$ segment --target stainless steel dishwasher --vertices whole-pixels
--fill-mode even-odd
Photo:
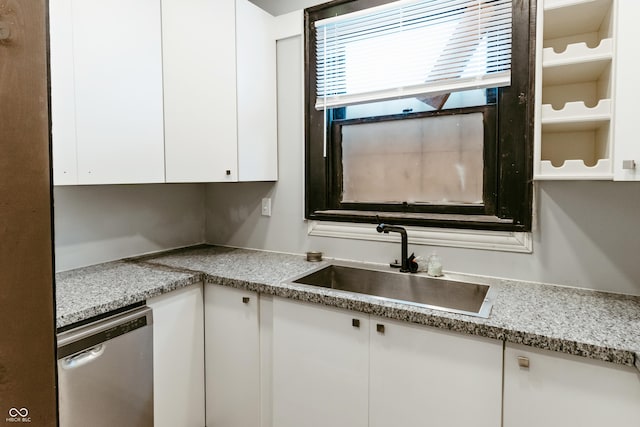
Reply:
[[[59,405],[60,427],[153,427],[153,350],[152,313],[149,307],[140,307],[58,334],[58,364]]]

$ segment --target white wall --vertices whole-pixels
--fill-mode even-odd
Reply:
[[[640,184],[604,182],[548,182],[539,184],[538,213],[538,228],[534,233],[534,254],[524,254],[450,248],[434,248],[441,255],[445,270],[567,285],[640,295]],[[212,243],[302,254],[309,249],[320,250],[330,257],[380,262],[386,262],[399,257],[399,244],[307,236],[307,226],[303,219],[303,165],[302,44],[300,36],[278,41],[278,93],[279,181],[274,183],[208,184],[206,189],[207,241]],[[263,217],[259,214],[262,197],[272,197],[272,217]],[[429,255],[434,247],[409,247],[418,254]]]
[[[203,243],[205,231],[204,198],[204,184],[148,184],[144,185],[122,185],[54,187],[54,208],[56,272],[146,253]]]

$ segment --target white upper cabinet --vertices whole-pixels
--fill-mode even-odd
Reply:
[[[640,144],[636,139],[635,118],[635,96],[640,90],[640,84],[635,71],[640,64],[635,41],[640,35],[640,27],[636,24],[640,18],[640,5],[638,1],[616,0],[544,0],[538,11],[537,41],[535,159],[534,170],[535,180],[639,180]]]
[[[116,0],[105,2],[94,0],[50,0],[53,160],[55,185],[154,183],[163,182],[211,182],[268,181],[277,179],[276,45],[274,33],[274,17],[246,0]]]
[[[50,66],[51,80],[51,100],[52,134],[53,141],[52,148],[54,185],[71,185],[78,184],[77,163],[74,66],[73,55],[73,25],[71,9],[73,0],[51,0],[49,4],[50,22],[50,42],[51,62]]]
[[[273,33],[273,17],[246,0],[221,0],[217,1],[187,0],[162,0],[164,69],[166,169],[167,182],[227,182],[277,179],[275,40]]]
[[[277,104],[276,81],[276,43],[274,31],[274,17],[247,0],[236,0],[237,86],[238,114],[237,118],[238,132],[238,161],[239,181],[277,181]]]
[[[613,145],[612,129],[614,69],[615,21],[614,0],[544,0],[538,11],[537,41],[535,158],[534,173],[536,179],[613,179],[612,165]]]
[[[164,182],[164,159],[161,31],[160,4],[158,0],[117,0],[106,2],[95,0],[52,0],[50,4],[53,146],[54,184],[107,184]]]
[[[164,70],[166,182],[212,182],[237,181],[237,130],[235,14],[235,0],[162,0],[163,24],[163,64]]]
[[[614,137],[616,142],[614,153],[614,180],[640,180],[640,136],[638,132],[638,94],[640,94],[640,80],[637,75],[640,64],[637,42],[640,38],[640,2],[631,0],[618,1],[618,36],[616,40],[617,48],[616,84],[615,97],[616,101]]]

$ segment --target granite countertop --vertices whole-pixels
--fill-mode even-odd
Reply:
[[[124,307],[196,282],[202,279],[202,275],[123,261],[116,261],[59,273],[56,274],[56,327],[60,328]]]
[[[57,324],[58,328],[200,281],[250,290],[282,297],[359,311],[378,316],[432,326],[531,346],[640,368],[640,297],[621,295],[541,284],[462,275],[450,275],[456,278],[492,285],[496,292],[494,305],[490,316],[486,319],[380,300],[369,296],[310,286],[281,283],[286,279],[316,268],[320,264],[307,262],[303,256],[211,246],[203,246],[157,255],[113,262],[57,274]]]

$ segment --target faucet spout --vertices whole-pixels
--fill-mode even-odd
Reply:
[[[379,223],[376,228],[377,232],[381,233],[398,232],[401,237],[401,263],[400,272],[410,272],[408,264],[408,239],[405,227],[383,224],[385,223]]]

